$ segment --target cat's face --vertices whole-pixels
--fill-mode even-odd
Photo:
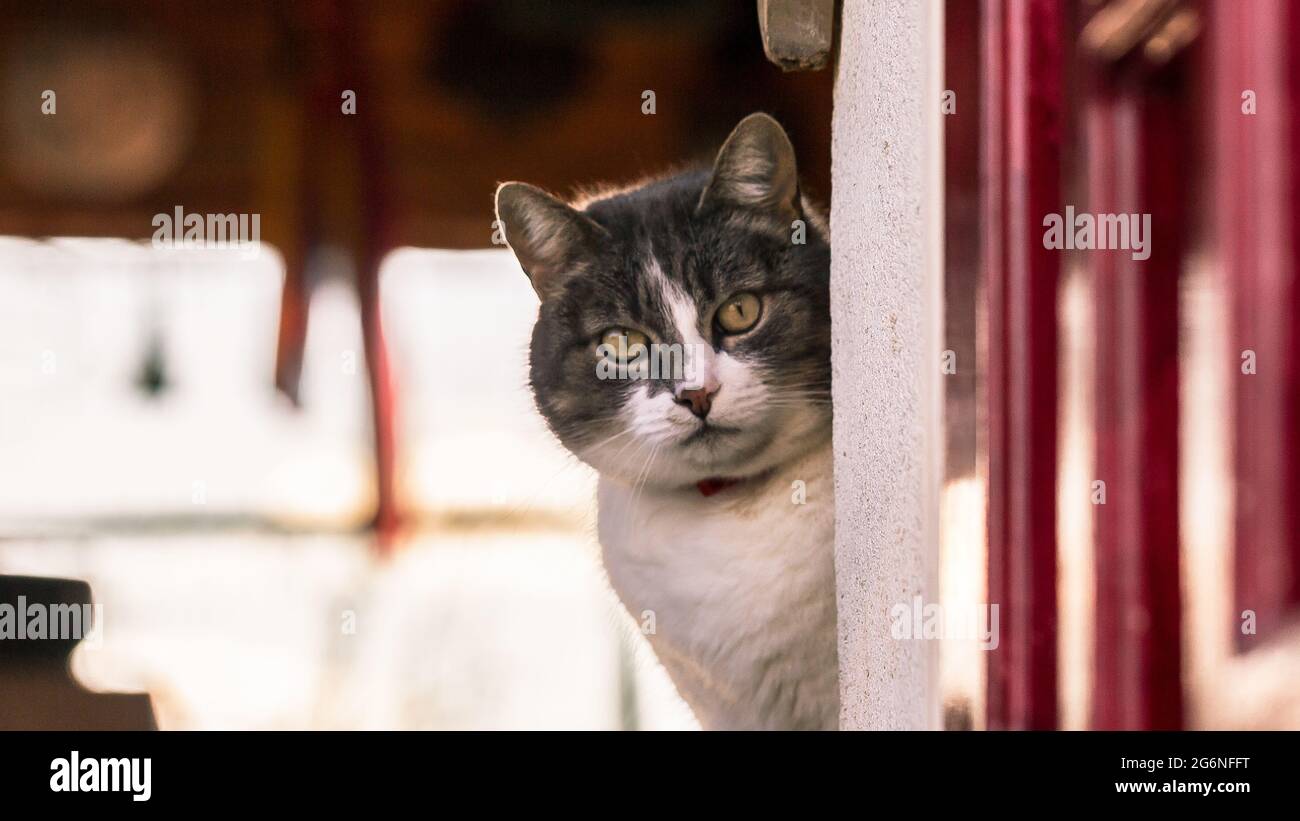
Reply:
[[[806,212],[799,195],[792,148],[779,124],[756,114],[744,120],[727,141],[713,170],[679,175],[594,201],[579,211],[530,186],[509,182],[498,190],[498,212],[508,241],[542,299],[531,347],[531,383],[539,409],[563,445],[603,474],[634,485],[687,486],[705,479],[754,477],[806,451],[828,435],[830,422],[829,245],[819,222]]]

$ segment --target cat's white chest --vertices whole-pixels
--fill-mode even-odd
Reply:
[[[708,497],[696,491],[633,491],[625,485],[602,478],[599,491],[599,529],[605,566],[613,586],[637,623],[654,629],[647,637],[679,690],[706,729],[835,728],[838,718],[837,643],[833,561],[834,519],[829,443],[753,486],[739,485]]]

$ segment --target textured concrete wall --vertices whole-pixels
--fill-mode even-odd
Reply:
[[[942,165],[940,108],[942,88],[942,3],[907,0],[843,3],[832,144],[832,307],[835,426],[836,548],[842,712],[842,728],[933,728],[938,726],[937,641],[895,639],[891,632],[891,608],[921,595],[925,603],[937,602],[938,494],[941,471],[940,385]]]

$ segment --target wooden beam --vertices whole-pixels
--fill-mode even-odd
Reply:
[[[768,59],[786,71],[818,70],[826,66],[832,52],[835,11],[835,0],[758,0],[757,7],[763,46]]]

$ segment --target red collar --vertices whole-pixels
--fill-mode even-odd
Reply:
[[[702,480],[698,482],[696,486],[702,496],[709,497],[721,491],[740,483],[743,480],[736,478],[715,477]]]

